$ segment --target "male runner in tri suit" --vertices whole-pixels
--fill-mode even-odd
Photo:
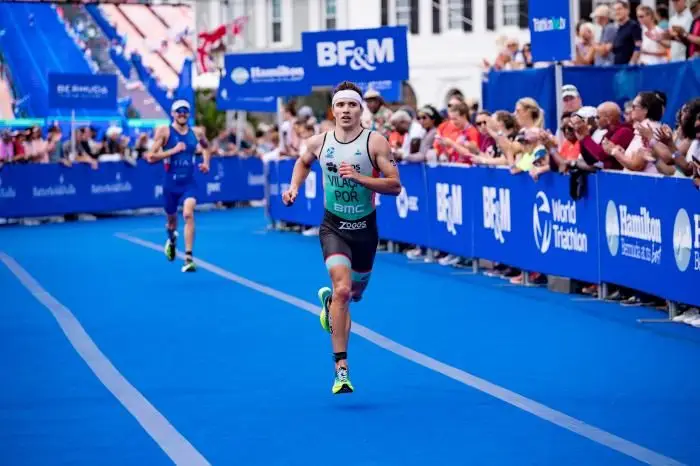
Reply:
[[[185,263],[182,268],[182,272],[196,272],[196,266],[193,260],[193,247],[195,231],[194,214],[196,203],[196,185],[194,177],[196,153],[201,152],[204,160],[199,166],[200,171],[208,173],[211,154],[209,150],[209,146],[203,134],[197,134],[188,124],[190,105],[186,100],[176,100],[171,107],[173,122],[170,126],[157,128],[154,143],[150,152],[146,154],[147,160],[152,163],[164,160],[165,176],[163,187],[165,210],[167,217],[167,240],[165,244],[165,254],[170,262],[176,258],[177,214],[179,204],[183,202],[183,216],[185,223]]]
[[[336,125],[335,130],[314,136],[307,140],[307,151],[299,157],[295,165],[289,189],[283,193],[283,202],[289,206],[295,201],[299,188],[307,177],[314,159],[318,158],[322,168],[325,212],[319,234],[324,258],[332,283],[332,290],[326,286],[317,292],[322,305],[321,326],[331,334],[335,365],[335,378],[332,390],[334,394],[354,391],[348,375],[347,352],[351,322],[348,303],[359,301],[369,281],[378,243],[378,236],[375,206],[375,193],[398,195],[401,190],[399,175],[388,141],[379,133],[361,127],[362,99],[360,90],[355,84],[345,81],[335,89],[332,101],[332,109]]]

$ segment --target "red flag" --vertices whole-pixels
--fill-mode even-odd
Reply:
[[[239,17],[234,20],[231,24],[231,31],[232,35],[237,36],[241,34],[242,34],[244,28],[247,24],[248,20],[248,16],[243,16],[245,17]]]

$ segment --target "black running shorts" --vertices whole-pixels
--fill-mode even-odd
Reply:
[[[375,257],[378,244],[378,232],[376,218],[376,211],[361,219],[354,221],[344,220],[326,210],[319,232],[323,255],[328,269],[335,265],[349,263],[352,272],[363,274],[371,272]]]

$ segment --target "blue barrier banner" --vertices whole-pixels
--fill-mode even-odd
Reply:
[[[307,62],[305,69],[311,84],[320,86],[335,85],[345,80],[364,82],[384,80],[400,81],[409,79],[409,70],[407,36],[407,28],[402,26],[366,29],[334,30],[302,33],[302,43]]]
[[[530,97],[536,100],[545,113],[545,126],[554,132],[558,126],[556,111],[555,80],[554,67],[544,68],[530,69],[519,71],[493,71],[488,73],[485,86],[488,90],[485,95],[484,108],[490,111],[505,110],[509,112],[514,112],[517,101],[524,97]]]
[[[597,106],[604,100],[617,102],[622,108],[625,102],[632,100],[641,89],[640,84],[641,68],[632,66],[616,66],[596,67],[595,74],[591,74],[588,66],[568,66],[563,68],[563,83],[576,86],[585,105]]]
[[[621,285],[690,304],[700,305],[700,294],[697,288],[700,281],[700,195],[688,179],[662,178],[606,173],[598,177],[599,188],[600,236],[606,242],[600,246],[601,279],[605,282]]]
[[[270,194],[271,198],[270,207],[270,216],[275,220],[287,221],[309,226],[316,226],[320,225],[324,212],[323,197],[322,173],[319,163],[315,161],[304,185],[299,191],[295,204],[286,207],[282,202],[282,193],[288,189],[291,180],[295,161],[291,160],[283,160],[275,162],[271,162],[269,166]]]
[[[372,89],[376,90],[386,102],[400,102],[402,99],[402,81],[391,81],[387,80],[385,81],[355,82],[362,91],[363,95],[367,90]]]
[[[273,96],[263,97],[236,97],[231,95],[227,88],[219,87],[216,96],[217,110],[233,110],[257,112],[273,113],[277,112],[277,98]]]
[[[280,162],[272,162],[267,164],[266,163],[265,172],[266,182],[268,187],[266,191],[267,214],[272,221],[282,220],[284,214],[283,210],[285,207],[282,202],[282,195],[283,191],[281,184],[283,181],[287,185],[291,179],[280,180]]]
[[[599,280],[598,259],[598,240],[597,193],[595,180],[590,177],[586,196],[574,202],[569,193],[569,177],[556,174],[545,174],[535,183],[528,174],[512,175],[509,170],[477,168],[473,170],[474,180],[470,183],[473,189],[469,197],[477,202],[474,211],[474,248],[478,257],[487,258],[531,271],[559,275],[595,283]]]
[[[668,99],[662,122],[673,124],[677,112],[684,104],[700,95],[700,59],[649,66],[571,67],[567,66],[563,67],[563,83],[576,85],[580,93],[585,106],[597,106],[606,101],[613,101],[621,106],[626,102],[632,100],[640,91],[663,91]],[[490,111],[505,110],[512,111],[517,100],[523,97],[534,97],[545,112],[547,127],[553,130],[557,127],[554,75],[554,67],[538,69],[532,69],[517,71],[492,71],[488,73],[486,81],[482,87],[484,108]]]
[[[426,167],[422,164],[401,164],[399,167],[401,180],[403,188],[399,196],[376,195],[377,217],[380,238],[413,244],[425,243],[427,236],[427,227],[429,220],[426,187]]]
[[[162,164],[150,164],[140,160],[136,167],[120,162],[102,162],[96,171],[84,164],[75,164],[69,168],[59,164],[15,165],[6,165],[0,173],[0,218],[44,216],[74,213],[96,213],[150,207],[159,207],[163,205],[163,187],[164,169]],[[245,159],[229,157],[212,159],[209,174],[196,173],[198,203],[227,202],[262,199],[264,195],[264,183],[261,160],[255,158]]]
[[[473,257],[472,216],[473,218],[472,203],[469,198],[470,168],[454,166],[438,166],[436,167],[426,167],[427,195],[427,213],[428,217],[426,245],[434,249],[466,257]]]
[[[48,94],[49,108],[54,109],[112,110],[117,109],[117,77],[113,74],[80,74],[58,73],[48,73]]]
[[[402,164],[399,168],[404,189],[398,197],[378,195],[377,210],[380,238],[418,245],[462,256],[489,259],[531,271],[567,277],[591,283],[613,283],[692,305],[700,305],[700,294],[696,290],[700,277],[700,195],[689,179],[655,177],[602,172],[588,176],[587,188],[580,200],[573,200],[570,194],[570,177],[552,173],[546,174],[535,181],[526,174],[512,175],[506,169]],[[291,179],[294,161],[283,161],[270,164],[270,208],[273,219],[308,225],[318,225],[324,212],[319,164],[314,165],[313,178],[300,193],[295,205],[288,208],[282,205],[280,195]],[[0,198],[8,195],[7,191],[0,185]]]
[[[265,53],[254,53],[226,54],[225,59],[225,71],[218,86],[227,89],[229,96],[233,97],[242,96],[248,97],[289,96],[306,95],[311,93],[311,86],[305,74],[305,60],[303,52],[269,52]]]
[[[573,56],[573,37],[574,29],[571,23],[571,2],[567,0],[529,0],[529,28],[530,32],[533,62],[550,62],[571,60]]]

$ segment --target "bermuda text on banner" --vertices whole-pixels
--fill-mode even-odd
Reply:
[[[700,194],[689,180],[608,173],[589,174],[585,194],[578,200],[570,196],[570,176],[547,174],[535,182],[526,174],[515,176],[503,169],[407,164],[399,166],[403,187],[400,196],[377,196],[379,234],[381,238],[423,246],[467,257],[489,259],[527,270],[568,277],[592,283],[614,283],[684,303],[700,305],[700,295],[695,288],[700,278]],[[320,224],[323,213],[323,194],[318,163],[314,167],[313,190],[301,189],[296,203],[290,208],[282,204],[281,195],[291,179],[293,161],[280,161],[270,165],[270,215],[274,219],[312,226]]]
[[[163,191],[164,169],[162,164],[150,164],[141,160],[135,168],[123,162],[104,162],[97,171],[82,163],[68,168],[59,164],[33,165],[9,165],[0,170],[0,218],[59,215],[71,213],[96,213],[132,209],[163,206]],[[198,203],[227,202],[263,199],[264,180],[262,162],[258,159],[231,158],[212,158],[209,174],[197,172],[195,176],[197,188],[196,193]]]
[[[48,94],[49,107],[53,109],[70,109],[105,110],[112,110],[117,108],[117,77],[113,74],[80,74],[58,73],[49,73],[48,78]]]

